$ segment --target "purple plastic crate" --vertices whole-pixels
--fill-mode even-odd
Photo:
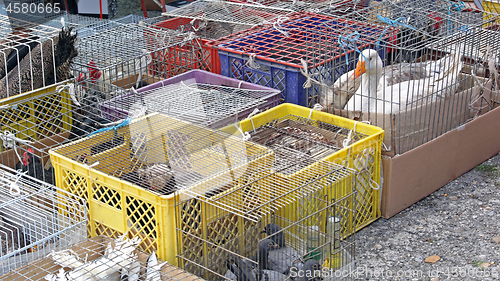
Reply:
[[[192,70],[185,73],[160,81],[137,90],[139,96],[129,93],[122,95],[101,103],[100,107],[103,113],[103,117],[112,118],[123,118],[128,117],[130,108],[126,106],[132,102],[139,103],[143,93],[146,96],[155,94],[154,99],[158,98],[158,94],[155,90],[169,85],[178,84],[182,82],[187,85],[200,84],[207,84],[215,86],[220,86],[243,89],[244,90],[251,90],[247,96],[241,98],[240,103],[249,100],[248,106],[240,107],[229,115],[217,118],[215,122],[210,122],[209,127],[214,129],[223,127],[240,120],[244,119],[257,108],[262,111],[267,108],[271,108],[279,104],[280,91],[268,87],[250,83],[201,70]],[[171,116],[176,117],[182,110],[177,108],[177,112],[170,112]],[[186,120],[196,123],[196,116],[191,116],[193,119],[188,116]],[[196,112],[190,112],[189,115],[196,115]],[[171,101],[181,103],[181,101]],[[183,108],[181,104],[178,108]]]

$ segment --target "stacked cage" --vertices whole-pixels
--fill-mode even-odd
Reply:
[[[2,123],[2,131],[0,135],[1,145],[0,162],[9,167],[21,170],[31,176],[50,184],[55,184],[54,175],[48,151],[51,148],[88,135],[97,130],[116,125],[112,122],[120,121],[121,117],[116,117],[109,113],[103,116],[100,105],[104,100],[127,93],[128,92],[116,86],[99,81],[86,80],[75,84],[70,81],[59,83],[54,86],[12,97],[0,101],[0,119]]]
[[[48,255],[25,266],[16,269],[0,277],[4,281],[16,281],[27,280],[31,281],[96,280],[129,280],[156,280],[160,281],[175,280],[203,280],[195,276],[159,260],[155,254],[147,254],[137,249],[137,240],[120,237],[113,239],[102,236],[98,236],[73,245],[69,248],[53,252]]]
[[[58,29],[46,26],[42,26],[29,22],[0,15],[0,35],[3,39],[0,43],[0,98],[2,99],[41,88],[68,79],[70,75],[68,67],[68,63],[76,53],[71,43],[74,39],[69,33],[69,31],[59,33]]]
[[[79,54],[75,59],[74,73],[79,80],[84,79],[101,80],[105,82],[126,88],[133,86],[137,88],[142,83],[149,83],[161,80],[190,70],[199,68],[201,62],[198,54],[201,50],[201,45],[194,34],[182,33],[171,30],[163,30],[147,27],[137,24],[127,24],[80,39],[77,46]]]
[[[336,270],[354,271],[355,190],[352,171],[347,168],[327,162],[318,162],[298,177],[284,180],[282,173],[293,166],[300,165],[302,160],[298,159],[287,166],[252,170],[245,181],[232,182],[226,191],[218,194],[208,193],[205,185],[194,186],[183,192],[189,198],[176,203],[177,232],[179,253],[179,266],[184,269],[208,280],[284,280],[296,276],[298,270],[311,274],[327,265],[333,274]]]
[[[315,104],[321,89],[317,84],[323,81],[333,80],[354,67],[352,60],[357,55],[352,46],[352,39],[359,37],[370,38],[362,47],[374,46],[378,43],[394,40],[397,29],[392,27],[388,28],[378,25],[310,13],[297,13],[290,16],[288,20],[282,22],[276,21],[272,26],[266,25],[252,28],[234,35],[216,41],[212,44],[218,50],[221,61],[221,73],[226,76],[278,89],[282,92],[282,101],[305,106]],[[336,31],[346,29],[353,33],[348,37],[342,37]],[[383,58],[387,58],[388,48],[381,47],[377,49]],[[326,48],[330,51],[327,55],[316,56]],[[317,30],[324,30],[325,36],[318,36]],[[319,76],[323,76],[321,80],[316,80]]]
[[[353,169],[355,173],[356,200],[355,229],[359,230],[380,217],[381,149],[384,133],[380,128],[359,122],[350,120],[315,110],[290,104],[283,104],[248,118],[236,124],[221,129],[232,134],[245,136],[254,142],[270,148],[275,153],[273,167],[282,171],[279,175],[286,181],[294,181],[301,178],[303,174],[314,168],[318,161],[329,161]]]
[[[51,20],[43,23],[44,26],[50,26],[55,28],[60,29],[64,26],[73,28],[79,38],[86,37],[90,35],[98,33],[104,30],[108,30],[114,28],[118,26],[125,25],[131,23],[138,23],[145,18],[135,15],[130,15],[117,19],[110,20],[93,17],[63,13],[58,17]]]
[[[0,178],[1,182],[0,197],[0,276],[22,266],[35,259],[43,257],[53,250],[65,249],[70,245],[77,243],[85,239],[86,211],[84,205],[72,199],[72,195],[5,166],[0,165]]]
[[[336,1],[328,0],[302,1],[292,0],[231,0],[232,2],[243,3],[250,5],[264,6],[268,7],[281,9],[290,11],[291,12],[319,12],[337,5],[355,6],[358,5],[366,5],[366,0],[359,1],[345,0],[334,0]]]
[[[211,182],[229,182],[243,180],[249,171],[267,165],[273,161],[273,155],[271,151],[259,145],[225,133],[212,130],[186,122],[176,118],[154,113],[141,118],[136,118],[74,142],[60,146],[50,151],[52,165],[54,166],[57,185],[78,197],[89,206],[89,218],[88,231],[90,236],[104,235],[114,237],[128,233],[129,237],[139,237],[140,241],[139,248],[149,253],[155,251],[161,259],[175,263],[176,243],[174,202],[180,195],[175,191],[188,189],[193,185],[204,183],[208,188],[212,188]],[[224,190],[222,185],[220,190],[214,190],[215,194]]]
[[[216,50],[210,44],[211,41],[249,28],[253,26],[261,24],[274,18],[288,14],[288,11],[259,6],[254,6],[226,1],[215,2],[211,1],[196,1],[186,6],[163,14],[171,18],[161,17],[145,20],[146,24],[156,28],[162,28],[178,30],[182,32],[192,32],[200,37],[203,52],[200,54],[202,58],[203,64],[200,69],[210,71],[219,74],[221,73],[219,57]]]
[[[359,120],[366,120],[385,129],[385,148],[395,154],[401,154],[433,139],[461,125],[494,107],[496,92],[492,87],[494,73],[497,72],[496,51],[493,47],[500,38],[498,31],[489,29],[500,16],[492,14],[487,22],[483,21],[477,22],[476,12],[464,10],[457,16],[445,9],[437,9],[438,5],[407,8],[396,3],[386,1],[356,13],[356,17],[379,24],[400,29],[394,41],[379,44],[388,48],[388,66],[373,48],[353,47],[360,55],[352,61],[357,63],[356,69],[336,80],[332,87],[323,83],[320,101],[328,111]],[[324,49],[314,57],[331,56],[328,49]],[[369,41],[361,37],[354,40],[358,46]],[[350,36],[350,29],[331,31],[340,32],[346,36]],[[318,75],[315,80],[322,80]],[[323,35],[321,30],[317,36]]]
[[[134,112],[140,111],[144,108],[148,112],[157,112],[184,120],[198,125],[215,129],[220,128],[245,118],[255,110],[262,109],[266,106],[277,106],[278,92],[272,89],[258,89],[254,90],[215,85],[211,84],[197,83],[192,79],[171,85],[166,81],[157,82],[153,87],[148,87],[143,91],[139,90],[136,94],[130,93],[113,98],[102,103],[101,108],[105,117],[109,114],[114,117],[126,118]],[[211,78],[218,78],[214,74]],[[184,75],[188,77],[194,75]],[[213,81],[205,81],[217,83]]]

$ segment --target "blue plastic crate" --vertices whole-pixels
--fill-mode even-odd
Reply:
[[[221,75],[281,90],[281,101],[304,106],[311,106],[318,102],[321,86],[317,83],[312,83],[308,89],[303,86],[307,79],[301,72],[301,59],[308,61],[308,75],[315,80],[330,85],[341,75],[354,68],[359,54],[355,49],[374,48],[376,41],[379,41],[378,51],[385,65],[389,50],[386,43],[395,37],[395,28],[387,28],[383,26],[346,20],[310,13],[300,13],[281,24],[281,31],[269,26],[263,26],[255,27],[231,36],[215,41],[213,46],[217,48],[221,64]],[[343,48],[337,43],[339,35],[352,34],[359,30],[362,42],[351,41],[352,46]],[[321,39],[330,44],[327,48],[332,51],[322,51]],[[282,31],[289,32],[288,36],[284,35]],[[328,26],[329,30],[325,30],[324,26]],[[249,63],[250,56],[253,57]],[[346,65],[346,56],[348,61]]]

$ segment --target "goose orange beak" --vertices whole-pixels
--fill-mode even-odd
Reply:
[[[360,61],[359,60],[355,69],[355,73],[354,74],[355,78],[357,78],[362,75],[362,74],[366,72],[365,64],[364,60],[363,62]]]

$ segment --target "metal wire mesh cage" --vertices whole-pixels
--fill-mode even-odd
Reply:
[[[321,269],[324,264],[336,270],[345,269],[354,270],[355,193],[352,169],[326,162],[317,162],[299,178],[283,179],[279,168],[254,170],[250,177],[245,181],[232,182],[226,192],[215,194],[203,188],[194,187],[184,192],[192,198],[178,202],[176,206],[179,259],[179,266],[187,271],[209,280],[235,280],[244,276],[255,279],[284,280],[293,276],[295,270],[304,270]],[[297,160],[289,165],[300,165],[301,160]]]
[[[273,156],[271,151],[261,146],[221,132],[214,131],[170,117],[155,113],[119,125],[86,138],[55,148],[50,151],[52,165],[54,166],[57,185],[80,197],[90,205],[90,215],[88,229],[91,236],[104,235],[113,237],[127,232],[134,237],[141,238],[139,248],[147,252],[157,251],[159,257],[175,264],[176,245],[175,240],[174,200],[178,195],[176,191],[187,189],[196,184],[203,182],[208,188],[243,177],[254,167],[270,165]],[[106,206],[103,210],[99,206]]]
[[[75,84],[71,81],[67,81],[33,92],[27,93],[6,99],[0,101],[0,120],[2,124],[0,135],[1,146],[0,151],[0,163],[13,168],[22,170],[31,176],[51,184],[55,183],[53,169],[49,159],[48,149],[85,136],[99,129],[116,125],[112,123],[122,118],[114,117],[109,111],[104,117],[99,105],[106,99],[110,99],[116,96],[123,95],[126,91],[116,86],[99,81],[86,80]]]
[[[297,13],[290,16],[289,19],[277,25],[256,27],[210,43],[218,50],[221,62],[221,71],[223,75],[271,87],[282,91],[282,101],[305,106],[314,104],[320,89],[317,83],[312,83],[311,78],[327,74],[339,76],[348,70],[348,63],[356,55],[355,51],[346,47],[344,41],[340,39],[340,32],[346,29],[368,39],[364,46],[372,46],[377,43],[394,40],[397,29],[392,27],[387,29],[382,26],[363,22],[358,22],[310,13]],[[378,48],[381,56],[385,57],[388,51],[384,44]]]
[[[380,55],[379,48],[359,46],[368,41],[362,36],[358,36],[350,31],[340,31],[346,42],[346,49],[356,50],[358,56],[351,61],[348,74],[336,77],[333,72],[315,73],[310,77],[322,85],[322,90],[318,97],[309,92],[310,99],[322,103],[327,111],[359,120],[365,120],[385,129],[385,148],[397,154],[401,154],[433,139],[459,126],[496,106],[495,101],[497,94],[488,83],[495,71],[497,50],[491,48],[500,38],[495,30],[495,20],[500,15],[493,15],[485,21],[480,18],[475,11],[460,8],[457,15],[452,14],[449,2],[446,7],[430,2],[411,9],[404,3],[386,1],[369,8],[356,14],[366,21],[374,22],[399,29],[394,40],[379,43],[386,46],[386,59]],[[328,57],[335,54],[325,47],[313,57]],[[492,73],[487,69],[491,67]]]
[[[271,89],[267,90],[253,90],[198,83],[190,83],[190,81],[166,85],[161,85],[160,87],[136,93],[130,93],[113,98],[102,103],[101,106],[103,113],[109,112],[113,117],[119,117],[123,118],[128,117],[131,113],[139,111],[143,108],[147,108],[147,112],[157,112],[193,123],[205,127],[214,128],[219,128],[238,121],[247,116],[254,110],[260,108],[270,100],[275,100],[279,93]]]
[[[223,1],[198,0],[183,7],[161,14],[167,16],[187,18],[201,20],[210,24],[216,23],[225,28],[230,34],[235,32],[231,29],[236,25],[246,25],[249,27],[261,24],[266,21],[269,21],[280,16],[284,16],[290,13],[290,10],[284,10],[266,6],[250,5],[243,3]],[[216,28],[218,26],[207,26],[207,29]],[[210,32],[216,32],[215,30]]]
[[[379,189],[380,183],[381,148],[384,133],[382,129],[346,119],[303,107],[290,104],[283,104],[239,122],[237,126],[227,126],[221,130],[237,135],[244,134],[254,142],[266,146],[274,151],[274,159],[273,166],[280,171],[279,176],[286,180],[301,179],[309,169],[313,169],[318,161],[325,160],[345,166],[355,170],[357,211],[355,217],[357,230],[371,223],[380,216],[379,208],[380,204]]]
[[[46,26],[37,25],[33,23],[0,15],[0,38],[2,38],[2,42],[0,42],[0,98],[4,98],[30,91],[56,83],[65,80],[69,78],[69,73],[66,69],[75,51],[71,42],[72,39],[69,31],[60,33],[61,30]]]
[[[124,237],[113,239],[102,236],[98,236],[73,245],[67,249],[51,253],[46,257],[35,261],[23,267],[1,276],[2,280],[14,281],[27,280],[31,281],[64,280],[120,280],[120,278],[127,280],[203,280],[180,269],[161,261],[154,255],[147,254],[136,249],[138,241]]]
[[[340,3],[353,2],[357,2],[359,1],[346,0],[334,0],[336,1],[328,0],[302,1],[292,0],[231,0],[231,2],[244,3],[246,4],[259,6],[277,8],[290,11],[291,12],[318,12],[325,9],[329,7],[335,6]]]
[[[199,54],[201,49],[201,45],[192,34],[183,34],[170,30],[161,30],[147,27],[136,24],[127,24],[80,39],[78,45],[79,55],[75,60],[74,76],[84,78],[100,79],[108,83],[113,83],[119,86],[127,88],[131,86],[137,86],[140,82],[149,79],[142,76],[162,78],[167,78],[199,67],[201,58]]]
[[[85,240],[86,210],[84,205],[71,198],[70,194],[38,180],[0,164],[0,178],[1,182],[0,195],[0,276],[19,267],[33,260],[43,257],[53,250],[64,249],[70,245]]]

